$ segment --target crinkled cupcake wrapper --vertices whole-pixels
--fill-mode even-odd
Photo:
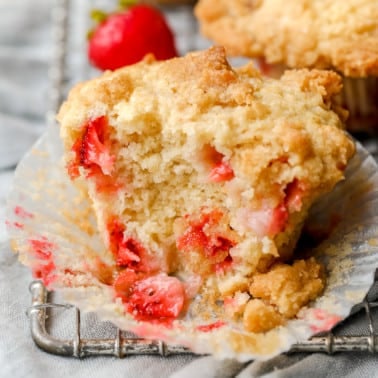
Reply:
[[[99,282],[87,268],[99,258],[106,260],[108,255],[97,232],[95,218],[88,200],[69,180],[62,162],[62,149],[57,128],[50,128],[20,163],[16,171],[14,183],[8,203],[7,220],[10,237],[14,248],[19,253],[20,261],[34,269],[39,260],[35,258],[36,251],[49,262],[53,261],[55,267],[50,274],[50,288],[61,292],[67,302],[77,305],[82,311],[95,311],[101,320],[109,320],[122,329],[132,331],[143,337],[160,339],[170,343],[187,346],[197,353],[209,353],[218,358],[235,358],[241,361],[252,359],[268,359],[289,349],[293,343],[304,341],[317,332],[328,330],[337,323],[348,316],[353,306],[362,301],[373,282],[375,270],[378,264],[378,171],[375,160],[358,144],[355,156],[348,167],[345,180],[337,185],[334,191],[319,201],[311,212],[311,226],[330,224],[336,215],[340,221],[330,237],[319,245],[314,252],[326,265],[328,279],[325,293],[308,307],[302,308],[295,319],[288,321],[286,325],[261,334],[256,334],[245,332],[240,324],[228,321],[217,315],[211,320],[189,311],[185,318],[174,321],[171,326],[136,321],[124,313],[123,304],[114,300],[112,288]],[[198,330],[197,326],[224,320],[225,324],[208,332]]]
[[[341,103],[349,111],[348,124],[348,129],[352,132],[361,132],[369,134],[377,134],[378,130],[378,77],[359,78],[343,77],[343,90],[341,96]]]

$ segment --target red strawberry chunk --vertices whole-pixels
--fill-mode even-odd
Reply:
[[[141,258],[145,253],[145,251],[141,244],[132,238],[128,238],[119,244],[119,248],[117,254],[117,258],[116,263],[120,266],[130,266],[137,265],[141,262]]]
[[[125,236],[126,227],[116,218],[112,218],[107,224],[107,228],[109,240],[109,247],[115,258],[117,266],[131,268],[138,271],[149,272],[154,270],[154,261],[150,260],[146,249],[139,241],[134,238]]]
[[[72,148],[72,150],[75,154],[75,158],[68,166],[68,171],[71,177],[74,178],[78,176],[79,172],[78,167],[81,166],[85,168],[88,176],[100,174],[106,175],[110,175],[114,167],[115,157],[110,154],[106,135],[108,126],[107,120],[105,116],[102,116],[88,121],[83,127],[83,135],[75,143]]]
[[[224,251],[228,252],[236,243],[228,238],[227,235],[223,235],[218,231],[216,227],[222,216],[222,212],[215,210],[207,213],[202,213],[198,219],[190,219],[188,223],[189,223],[187,230],[177,239],[177,245],[178,249],[186,251],[196,250],[200,250],[205,256],[209,257],[214,256],[220,252]]]
[[[272,217],[270,223],[268,224],[267,233],[269,236],[273,236],[281,232],[285,229],[288,219],[289,216],[288,211],[285,205],[281,204],[274,208],[272,212]]]
[[[184,234],[177,239],[177,246],[179,250],[188,251],[192,249],[202,249],[205,251],[208,247],[208,238],[203,230],[203,225],[199,224],[192,224]]]
[[[85,167],[90,167],[93,163],[99,166],[105,175],[109,175],[113,168],[115,158],[109,154],[108,148],[105,147],[104,142],[104,136],[105,118],[101,117],[93,121],[90,121],[87,127],[83,138],[83,142],[81,152],[81,161]]]
[[[274,208],[270,208],[268,207],[257,210],[246,210],[245,215],[245,220],[248,226],[257,236],[262,237],[266,236],[273,237],[277,234],[285,229],[289,215],[286,207],[283,203]]]
[[[245,210],[244,214],[244,218],[249,228],[254,231],[256,235],[262,237],[267,236],[272,237],[285,230],[289,217],[289,212],[301,211],[302,205],[302,199],[306,189],[306,185],[295,178],[294,181],[286,185],[285,191],[285,196],[283,202],[274,208],[264,207],[258,210]]]
[[[284,198],[282,202],[274,208],[264,207],[258,210],[245,210],[242,216],[250,229],[254,231],[256,235],[262,237],[267,236],[272,237],[285,230],[289,217],[289,213],[301,211],[302,205],[302,199],[307,189],[306,184],[295,178],[291,183],[287,184],[284,190]]]
[[[209,178],[210,181],[218,183],[219,182],[228,181],[234,178],[234,172],[228,162],[222,161],[214,166],[214,168],[210,171]]]
[[[137,320],[146,320],[160,318],[177,318],[183,308],[185,297],[184,285],[176,278],[162,273],[138,281],[132,286],[130,295],[126,304],[127,311],[134,315]]]
[[[187,227],[181,236],[179,236],[176,241],[176,245],[179,250],[189,253],[192,252],[199,253],[206,257],[216,273],[223,273],[231,268],[233,261],[229,251],[237,244],[229,235],[226,230],[218,226],[223,216],[222,212],[213,209],[211,212],[203,212],[198,218],[186,216]]]
[[[210,171],[208,177],[208,181],[217,183],[231,180],[234,176],[234,172],[232,168],[224,155],[216,150],[213,146],[209,145],[205,145],[199,152],[199,157],[202,162],[206,168]]]

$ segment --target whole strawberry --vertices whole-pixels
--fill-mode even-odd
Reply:
[[[89,39],[88,50],[88,56],[91,63],[96,67],[102,70],[112,70],[138,62],[148,53],[153,53],[156,59],[161,60],[167,59],[177,56],[177,52],[174,40],[174,36],[163,15],[159,10],[151,6],[145,5],[134,5],[129,8],[119,12],[108,15],[92,32]]]

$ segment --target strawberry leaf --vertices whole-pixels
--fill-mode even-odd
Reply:
[[[104,21],[108,18],[108,14],[105,12],[99,9],[92,9],[90,13],[90,17],[94,22],[98,24]]]
[[[119,8],[122,10],[128,9],[130,7],[137,4],[137,0],[119,0]]]

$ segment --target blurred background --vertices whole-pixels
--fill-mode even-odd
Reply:
[[[91,9],[95,8],[112,11],[117,8],[118,0],[0,0],[0,11],[3,19],[0,25],[0,170],[14,168],[22,156],[32,145],[50,121],[62,98],[56,98],[56,86],[62,84],[63,96],[73,84],[100,73],[89,65],[86,53],[87,33],[93,25],[89,16]],[[148,1],[156,4],[165,14],[169,23],[175,34],[178,51],[181,55],[191,50],[206,48],[210,43],[199,36],[193,13],[193,1],[183,0],[172,1],[167,0],[157,1]],[[62,29],[58,28],[66,22],[66,35],[62,35]],[[66,60],[64,66],[59,66],[63,54]],[[65,15],[64,7],[68,7],[68,15]]]
[[[49,85],[48,78],[48,65],[52,57],[51,25],[49,21],[51,16],[51,0],[38,0],[31,2],[26,2],[22,0],[0,0],[0,12],[2,19],[0,26],[0,169],[14,166],[26,150],[35,140],[45,127],[44,115],[47,110],[47,93]]]

